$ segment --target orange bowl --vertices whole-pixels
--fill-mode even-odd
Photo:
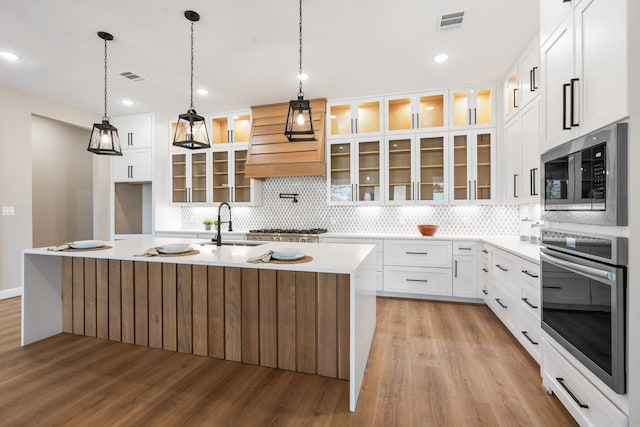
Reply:
[[[436,232],[438,228],[438,226],[433,224],[423,224],[417,226],[420,233],[424,236],[433,236]]]

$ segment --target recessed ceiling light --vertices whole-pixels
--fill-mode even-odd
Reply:
[[[206,95],[208,94],[208,90],[203,88],[199,88],[201,89],[197,89],[197,93],[202,96]]]
[[[301,73],[297,75],[297,78],[300,80],[307,80],[309,77],[309,75],[305,73]]]
[[[0,57],[9,61],[16,61],[21,58],[16,55],[10,52],[2,51],[0,53]]]
[[[432,59],[436,62],[440,63],[444,62],[448,59],[448,55],[446,54],[438,54]]]
[[[123,105],[129,106],[133,105],[133,101],[129,99],[122,99],[121,101]]]

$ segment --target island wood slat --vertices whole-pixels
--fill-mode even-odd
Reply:
[[[349,295],[350,276],[342,274],[180,264],[96,259],[75,257],[62,257],[62,319],[64,332],[234,361],[349,380]]]

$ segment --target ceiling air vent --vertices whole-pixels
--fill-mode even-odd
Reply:
[[[465,12],[461,11],[462,12],[458,12],[445,14],[439,16],[439,30],[443,31],[460,28],[462,24]]]
[[[134,73],[130,72],[123,72],[119,74],[124,77],[133,81],[138,82],[146,80],[142,77]]]

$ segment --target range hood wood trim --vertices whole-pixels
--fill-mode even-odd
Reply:
[[[325,126],[326,98],[310,100],[312,111],[315,134],[317,141],[290,143],[284,135],[284,129],[289,106],[289,102],[256,106],[252,107],[252,128],[244,175],[249,178],[281,177],[292,176],[326,176],[325,141]]]

